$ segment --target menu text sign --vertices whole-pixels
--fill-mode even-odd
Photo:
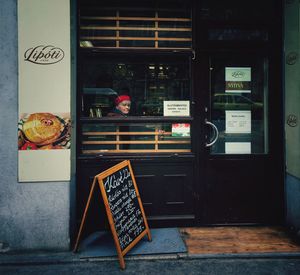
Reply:
[[[77,251],[78,244],[83,226],[87,210],[88,210],[90,200],[93,194],[96,182],[98,182],[101,192],[110,226],[116,246],[121,268],[125,269],[125,264],[123,256],[138,242],[147,234],[149,241],[151,241],[151,236],[150,232],[144,211],[129,159],[122,162],[95,176],[93,184],[91,189],[89,198],[82,221],[74,251]]]

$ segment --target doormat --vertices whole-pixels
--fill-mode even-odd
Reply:
[[[148,240],[147,235],[132,248],[126,255],[142,255],[161,254],[184,253],[188,251],[183,241],[177,228],[160,228],[158,229],[150,229],[152,240],[150,243]],[[111,232],[107,231],[99,231],[90,235],[85,239],[81,243],[79,247],[79,254],[80,258],[96,257],[115,256],[117,255],[117,251],[113,239]]]

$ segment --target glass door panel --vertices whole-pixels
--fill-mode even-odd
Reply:
[[[263,154],[268,153],[268,133],[267,129],[268,95],[268,66],[267,59],[257,55],[251,56],[245,55],[234,55],[218,56],[210,58],[210,99],[211,121],[216,127],[218,131],[218,137],[216,141],[210,148],[210,154]]]

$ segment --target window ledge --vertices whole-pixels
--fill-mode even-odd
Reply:
[[[80,119],[81,122],[88,123],[101,123],[99,122],[106,123],[110,123],[129,122],[129,123],[136,122],[179,122],[177,121],[188,122],[193,121],[193,117],[190,116],[186,117],[180,116],[176,117],[170,116],[157,116],[153,117],[149,116],[129,116],[127,117],[108,117],[94,118],[84,117]]]

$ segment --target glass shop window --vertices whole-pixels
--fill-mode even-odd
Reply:
[[[79,107],[80,121],[79,130],[81,134],[80,153],[84,155],[110,153],[186,153],[191,152],[191,141],[190,134],[192,122],[192,117],[190,112],[191,90],[192,23],[192,11],[190,1],[177,0],[159,1],[95,1],[87,0],[80,3],[79,23],[78,30],[79,57],[78,74],[80,78],[79,83]],[[130,111],[128,115],[121,117],[108,116],[112,111],[116,111],[115,99],[121,95],[127,95],[131,97]]]
[[[191,83],[190,58],[186,56],[181,57],[177,56],[176,59],[160,57],[140,57],[135,60],[131,57],[96,58],[87,58],[83,61],[82,72],[82,108],[83,116],[88,117],[105,117],[114,107],[114,100],[119,95],[129,95],[131,99],[131,107],[129,116],[168,116],[171,110],[166,110],[166,104],[171,102],[182,103],[185,108],[189,109],[191,93]],[[177,110],[179,115],[190,116],[185,112],[181,112]]]
[[[192,119],[189,111],[191,93],[190,58],[186,56],[174,58],[137,57],[135,61],[132,57],[117,57],[108,58],[85,58],[82,68],[81,111],[81,141],[80,152],[85,155],[109,153],[186,153],[191,152],[191,123]],[[124,118],[110,118],[106,115],[113,110],[116,97],[125,94],[129,95],[131,99],[131,108],[128,116]],[[188,112],[180,110],[177,116],[170,119],[169,115],[176,109],[182,109],[182,105]],[[139,119],[135,123],[131,122],[130,118]],[[150,118],[154,119],[152,123],[146,120]],[[169,117],[169,121],[165,121],[165,117]],[[105,120],[106,117],[115,121]]]

